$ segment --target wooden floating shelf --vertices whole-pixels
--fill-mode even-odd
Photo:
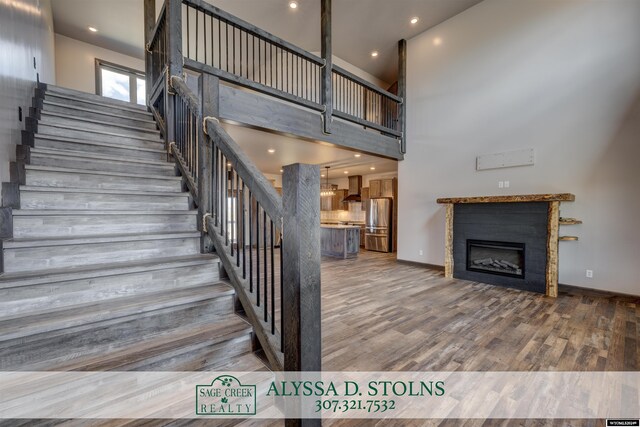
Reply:
[[[560,218],[559,223],[561,225],[576,225],[584,223],[580,220],[573,218]]]
[[[577,241],[578,239],[578,237],[576,236],[560,236],[559,239],[559,241]]]

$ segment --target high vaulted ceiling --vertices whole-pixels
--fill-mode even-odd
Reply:
[[[444,21],[476,4],[482,0],[333,0],[333,54],[387,82],[394,82],[397,74],[397,40],[410,38]],[[143,0],[52,0],[55,31],[60,34],[126,54],[143,58]],[[297,0],[299,7],[293,11],[288,5],[290,0],[206,0],[214,5],[309,51],[320,51],[320,0]],[[87,30],[88,25],[95,27],[100,31],[92,33]],[[409,21],[415,16],[420,18],[414,26]],[[380,52],[376,58],[370,57],[373,50]]]

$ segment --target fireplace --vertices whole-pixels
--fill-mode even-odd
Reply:
[[[523,243],[501,242],[481,240],[475,240],[467,239],[467,245],[466,268],[470,271],[521,278],[524,278],[525,270],[525,246]]]

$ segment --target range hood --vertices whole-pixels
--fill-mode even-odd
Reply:
[[[362,175],[356,175],[354,176],[349,176],[349,191],[348,195],[342,202],[362,202],[361,196],[362,180]]]

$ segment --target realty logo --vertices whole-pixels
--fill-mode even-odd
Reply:
[[[230,415],[234,416],[241,415],[256,415],[256,385],[243,385],[236,377],[229,375],[221,375],[214,379],[210,385],[196,385],[196,415]]]

